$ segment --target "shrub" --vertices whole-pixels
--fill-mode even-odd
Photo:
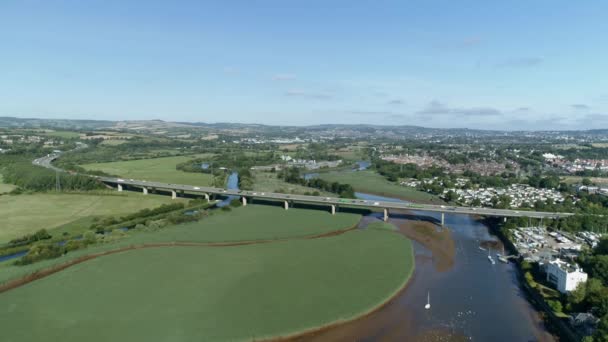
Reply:
[[[64,246],[59,246],[53,243],[49,243],[47,244],[40,244],[33,246],[30,250],[27,255],[18,260],[13,264],[18,265],[26,265],[42,260],[51,259],[59,257],[66,253]]]
[[[83,238],[82,241],[84,241],[88,244],[91,244],[96,242],[97,240],[97,235],[95,232],[89,231],[90,232],[86,232],[83,234]]]
[[[557,300],[548,300],[547,303],[551,308],[554,312],[562,312],[563,308],[561,302]]]
[[[19,187],[16,188],[9,192],[9,194],[14,195],[19,195],[23,193],[23,189]]]
[[[529,286],[533,288],[537,287],[536,286],[536,283],[533,278],[532,274],[529,272],[525,272],[525,279]]]
[[[86,241],[82,240],[68,240],[64,246],[65,250],[65,252],[67,252],[84,248],[88,245]]]
[[[7,246],[0,249],[0,257],[14,254],[28,250],[28,247],[24,246],[11,247]]]
[[[240,200],[238,199],[234,199],[230,201],[230,206],[232,207],[236,207],[234,208],[242,206],[242,204]]]
[[[52,237],[45,229],[41,229],[34,233],[25,235],[22,237],[11,240],[9,243],[10,246],[20,246],[29,244],[37,241],[46,240],[52,238]]]

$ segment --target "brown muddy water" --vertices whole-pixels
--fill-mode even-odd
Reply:
[[[435,223],[439,216],[424,212],[392,213],[391,222],[397,226],[400,232],[411,238],[414,242],[416,269],[406,288],[384,307],[360,319],[295,339],[297,341],[516,341],[556,341],[546,329],[538,313],[527,301],[518,283],[515,265],[502,263],[497,260],[496,253],[502,253],[502,244],[490,234],[486,226],[467,215],[446,215],[446,228],[441,229]],[[387,200],[376,196],[362,197],[358,194],[362,199]],[[431,309],[426,310],[427,294],[430,294]],[[492,265],[488,259],[488,248],[496,263]],[[366,218],[363,222],[368,222],[372,218]]]

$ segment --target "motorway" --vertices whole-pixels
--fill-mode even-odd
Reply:
[[[171,192],[174,198],[179,193],[199,194],[203,196],[217,195],[226,196],[236,196],[241,198],[245,204],[250,200],[255,198],[283,202],[287,210],[294,202],[321,205],[326,205],[331,208],[332,214],[339,206],[384,210],[385,219],[387,219],[389,210],[415,210],[444,213],[504,217],[556,218],[565,217],[575,215],[572,213],[531,211],[523,210],[467,207],[446,205],[437,205],[367,200],[287,194],[255,191],[237,190],[189,185],[164,183],[142,180],[86,175],[93,177],[106,184],[115,186],[121,190],[125,186],[141,188],[144,193],[154,189]],[[60,155],[55,154],[33,160],[33,164],[59,171],[64,171],[54,166],[50,163]]]

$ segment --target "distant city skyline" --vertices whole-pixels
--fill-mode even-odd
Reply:
[[[303,2],[270,0],[258,2],[216,1],[45,1],[35,0],[0,2],[0,116],[73,119],[119,120],[143,120],[160,119],[165,121],[258,123],[274,125],[361,124],[512,130],[583,129],[608,128],[608,48],[605,43],[607,3],[584,3],[549,0],[496,2],[466,0],[460,1],[309,1]]]

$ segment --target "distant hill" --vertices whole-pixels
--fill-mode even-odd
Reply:
[[[361,136],[383,136],[390,137],[423,135],[452,136],[530,136],[538,133],[547,136],[560,136],[560,135],[597,137],[602,136],[608,136],[608,129],[597,129],[582,131],[571,130],[567,131],[506,131],[459,128],[432,128],[406,125],[398,126],[358,124],[349,125],[345,124],[328,124],[304,126],[276,126],[260,124],[236,123],[172,122],[160,120],[127,120],[121,121],[93,120],[48,119],[31,118],[0,117],[0,127],[13,128],[42,128],[84,130],[94,130],[107,129],[141,131],[152,131],[159,132],[197,130],[245,134],[260,133],[271,135],[300,135],[308,133],[326,133],[346,136],[356,133]]]

